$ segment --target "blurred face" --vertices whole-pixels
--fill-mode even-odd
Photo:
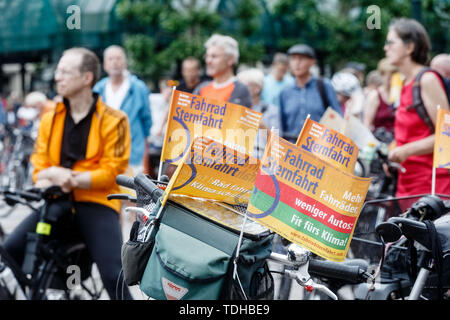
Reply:
[[[110,77],[119,76],[123,75],[123,73],[127,66],[126,58],[125,55],[122,50],[121,50],[117,48],[110,48],[105,52],[104,59],[104,68],[106,72]]]
[[[256,105],[256,101],[258,101],[262,92],[262,88],[260,86],[253,82],[246,80],[240,79],[240,81],[248,87],[252,100],[252,105]]]
[[[449,78],[450,76],[450,55],[444,54],[438,54],[430,63],[430,67],[435,70],[439,72],[443,77]]]
[[[55,79],[57,90],[58,95],[68,98],[75,95],[87,87],[90,88],[93,77],[92,72],[81,72],[80,68],[82,61],[82,55],[75,53],[68,53],[63,55],[58,63],[55,73]]]
[[[292,54],[289,58],[289,65],[292,73],[294,77],[301,77],[305,76],[310,73],[309,72],[310,68],[315,64],[315,59],[313,59],[307,56],[303,55],[296,54]]]
[[[247,82],[244,84],[246,84],[248,88],[251,95],[252,99],[255,98],[260,97],[262,90],[262,89],[258,84],[251,82]]]
[[[350,98],[350,97],[340,94],[342,93],[337,93],[337,97],[340,104],[340,105],[344,105]]]
[[[410,56],[413,50],[413,44],[406,45],[397,34],[393,29],[390,29],[387,36],[386,42],[384,48],[385,53],[388,60],[392,65],[397,66],[401,64],[406,59]]]
[[[273,74],[275,78],[279,81],[281,81],[286,73],[288,69],[288,65],[283,63],[275,63],[273,66]]]
[[[382,81],[382,83],[386,85],[386,86],[390,86],[390,85],[392,74],[393,73],[386,70],[380,70],[380,74]]]
[[[198,81],[200,77],[200,67],[196,61],[192,60],[187,60],[183,62],[182,69],[182,75],[185,81],[189,84],[198,82]]]
[[[232,69],[233,65],[233,57],[227,54],[226,53],[223,47],[215,45],[217,46],[211,46],[208,48],[205,56],[206,70],[207,75],[214,78],[223,74]]]

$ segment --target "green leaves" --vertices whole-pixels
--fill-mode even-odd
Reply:
[[[410,17],[412,13],[411,0],[342,0],[330,1],[308,0],[219,0],[215,1],[195,0],[122,0],[117,5],[116,12],[127,32],[125,36],[125,45],[128,53],[132,60],[130,67],[132,71],[157,83],[159,77],[164,74],[174,73],[178,64],[187,56],[194,56],[203,61],[204,49],[203,45],[207,38],[214,33],[220,33],[232,36],[240,43],[240,63],[253,65],[258,61],[270,62],[273,52],[286,52],[291,45],[301,42],[307,43],[317,50],[321,65],[330,64],[335,71],[351,59],[367,64],[367,71],[376,67],[378,61],[385,56],[383,48],[390,21],[396,17]],[[448,51],[450,41],[448,31],[450,16],[445,13],[448,6],[448,0],[422,0],[422,9],[423,23],[429,33],[435,49],[438,53]],[[367,28],[367,22],[370,15],[367,11],[368,7],[374,5],[380,7],[380,28]]]

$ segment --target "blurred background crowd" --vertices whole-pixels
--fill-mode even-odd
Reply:
[[[397,69],[386,60],[384,51],[389,24],[395,17],[411,17],[423,24],[430,38],[432,65],[444,77],[449,77],[450,27],[449,1],[415,0],[377,1],[354,0],[350,1],[330,0],[326,1],[308,0],[303,1],[281,0],[192,0],[188,1],[128,0],[71,1],[63,0],[0,0],[0,97],[0,123],[32,131],[36,129],[40,115],[62,98],[56,94],[54,75],[57,61],[65,49],[76,46],[86,47],[94,51],[103,63],[102,79],[95,88],[110,107],[126,109],[122,104],[130,87],[137,85],[145,98],[127,103],[144,107],[133,116],[127,111],[133,132],[133,117],[142,117],[144,134],[134,140],[146,140],[134,149],[129,163],[138,171],[144,171],[155,177],[161,149],[172,87],[176,86],[178,90],[200,94],[207,82],[215,79],[214,62],[208,61],[206,41],[214,34],[228,35],[237,42],[238,54],[231,66],[232,77],[246,86],[252,99],[249,106],[265,114],[264,126],[279,128],[286,139],[297,137],[302,125],[298,118],[305,118],[295,110],[293,118],[289,112],[292,99],[312,99],[307,94],[290,92],[280,93],[305,74],[310,74],[319,79],[323,79],[326,103],[342,115],[352,114],[373,132],[382,126],[385,132],[393,133],[395,104],[399,97],[401,77]],[[308,59],[294,62],[292,57],[303,57]]]

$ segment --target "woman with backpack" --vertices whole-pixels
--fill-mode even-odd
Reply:
[[[396,147],[389,152],[389,161],[401,163],[407,172],[398,172],[397,196],[404,196],[431,193],[431,187],[434,143],[435,137],[434,130],[438,106],[448,111],[449,105],[443,81],[439,74],[425,67],[429,59],[430,41],[427,33],[422,25],[413,19],[402,18],[394,21],[390,26],[384,48],[388,61],[397,68],[404,78],[403,85],[400,97],[400,102],[395,114],[395,123],[394,127]],[[450,173],[448,169],[436,169],[436,194],[450,194]]]

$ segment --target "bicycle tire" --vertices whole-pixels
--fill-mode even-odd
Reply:
[[[81,279],[81,284],[80,288],[74,288],[56,289],[52,286],[57,278],[60,273],[58,273],[58,260],[59,257],[55,257],[51,259],[42,260],[37,267],[38,271],[33,282],[28,280],[19,267],[11,258],[5,250],[1,250],[0,254],[2,258],[2,262],[12,271],[22,292],[26,293],[25,299],[29,300],[95,300],[99,299],[104,290],[102,283],[100,289],[95,287],[91,291],[84,283],[91,280],[94,283],[101,280],[95,280],[91,269],[88,276],[84,279]],[[72,253],[82,252],[85,248],[85,244],[81,245],[78,243],[69,247],[68,251],[72,250]],[[55,299],[54,296],[59,296],[59,298]],[[76,293],[75,289],[79,290]],[[70,263],[68,260],[66,263]]]
[[[95,280],[92,272],[93,263],[89,263],[89,270],[82,270],[82,274],[80,274],[76,285],[73,287],[66,282],[69,280],[64,277],[62,279],[56,277],[68,272],[67,267],[74,264],[72,263],[83,263],[76,259],[81,259],[81,255],[86,254],[86,247],[84,243],[79,242],[79,243],[72,244],[67,247],[64,254],[66,255],[65,259],[66,271],[62,270],[62,267],[58,265],[57,259],[50,259],[51,266],[45,273],[53,275],[51,279],[42,279],[40,290],[46,292],[45,297],[47,300],[49,297],[49,292],[59,292],[61,297],[60,300],[95,300],[99,299],[103,291],[103,284],[101,283],[101,289],[96,289],[96,281],[101,281],[101,279]],[[65,282],[65,288],[61,289],[57,285],[55,289],[53,286],[57,281],[61,285],[61,281]],[[85,283],[89,281],[93,282],[93,288],[89,288]]]

